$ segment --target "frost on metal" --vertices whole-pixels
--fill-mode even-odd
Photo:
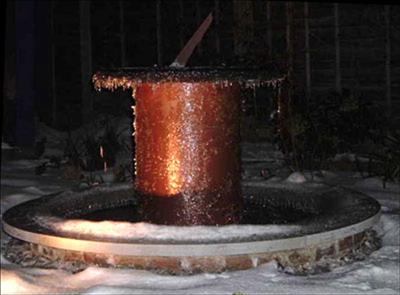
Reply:
[[[161,68],[156,67],[152,68],[132,68],[98,71],[93,75],[92,80],[94,87],[97,91],[101,91],[101,89],[105,89],[113,91],[118,88],[135,90],[138,85],[145,83],[153,83],[155,84],[169,82],[211,82],[220,87],[229,87],[236,83],[245,88],[252,88],[264,86],[277,88],[285,81],[286,76],[273,68],[217,68],[205,68],[201,67],[195,68]]]

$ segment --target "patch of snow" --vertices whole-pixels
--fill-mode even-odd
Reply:
[[[30,187],[23,188],[23,191],[31,194],[38,195],[42,195],[46,194],[46,192],[34,186],[28,186]]]
[[[352,153],[343,153],[341,154],[336,154],[333,159],[334,162],[342,161],[353,162],[358,161],[363,163],[367,163],[371,160],[370,159],[366,157],[358,156],[356,154]]]
[[[54,157],[63,158],[65,152],[60,149],[56,148],[52,148],[46,147],[44,152],[42,156],[44,158],[48,157],[46,158]]]
[[[6,266],[14,264],[8,260],[8,259],[3,256],[3,253],[1,253],[0,258],[0,262],[3,269],[3,266]],[[4,245],[5,245],[5,243],[9,241],[10,237],[4,237],[4,244],[2,239],[2,244]]]
[[[298,231],[302,227],[295,225],[237,225],[215,226],[168,226],[158,225],[142,222],[136,223],[109,221],[104,221],[68,220],[64,221],[53,217],[35,217],[36,221],[40,224],[48,228],[70,235],[84,235],[116,239],[124,239],[154,242],[180,241],[195,242],[206,242],[246,238],[259,236],[263,236],[269,234],[287,234]]]
[[[268,182],[270,182],[274,183],[282,181],[282,178],[277,176],[273,176],[273,177],[267,179]]]
[[[36,285],[33,279],[26,276],[24,277],[20,275],[20,273],[14,270],[4,269],[6,268],[2,267],[1,272],[1,294],[36,294],[47,293],[51,290],[48,288],[44,288],[38,285]]]
[[[22,193],[18,194],[14,194],[3,196],[2,195],[1,206],[1,214],[2,214],[7,210],[12,207],[24,202],[40,197],[40,195],[34,194],[25,193]]]
[[[342,153],[340,154],[336,154],[333,159],[334,162],[341,161],[346,161],[353,162],[357,159],[356,158],[355,154],[351,153]]]
[[[293,183],[302,183],[307,182],[307,180],[304,174],[300,172],[294,172],[288,176],[286,180],[286,182]]]
[[[326,170],[322,170],[321,172],[324,178],[334,178],[338,177],[337,173],[335,173],[331,171]]]
[[[1,147],[2,150],[7,150],[16,149],[8,144],[9,143],[2,142]]]
[[[376,225],[374,229],[376,230],[380,237],[382,241],[382,245],[385,246],[391,246],[400,245],[400,215],[398,214],[383,214],[381,217],[380,222]]]
[[[387,293],[399,291],[400,283],[399,272],[399,249],[395,247],[383,247],[373,253],[363,261],[356,262],[351,265],[347,265],[334,270],[332,274],[337,274],[336,279],[331,285],[339,287],[348,286],[352,286],[354,289],[362,291],[371,290],[372,294],[385,289]],[[346,275],[342,275],[344,271]]]
[[[1,181],[2,185],[7,186],[19,187],[24,188],[30,186],[34,186],[38,183],[36,181],[25,179],[18,179],[6,178],[2,178]]]
[[[380,204],[384,207],[382,211],[389,213],[394,212],[400,212],[400,184],[388,182],[384,188],[381,178],[376,177],[372,177],[370,178],[362,179],[355,182],[352,188],[373,197],[378,200]]]
[[[384,188],[384,185],[382,179],[378,177],[367,177],[369,178],[362,179],[355,183],[354,186],[358,188],[372,189],[376,190],[389,191],[396,192],[400,194],[400,184],[393,183],[391,182],[387,182]]]
[[[7,167],[3,167],[5,168],[9,168],[14,169],[12,168],[21,169],[25,169],[34,168],[39,165],[43,162],[42,160],[32,159],[23,159],[19,160],[13,161],[7,163]],[[3,168],[2,166],[2,170],[3,172]]]
[[[285,179],[279,178],[281,177],[277,177],[272,179],[271,177],[272,181],[266,180],[245,180],[242,182],[244,186],[257,187],[273,188],[289,190],[295,192],[306,192],[312,189],[321,189],[326,188],[325,184],[318,182],[307,181],[302,183],[290,182]]]

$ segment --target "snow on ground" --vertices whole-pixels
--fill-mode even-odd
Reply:
[[[251,270],[230,272],[219,274],[203,274],[188,276],[173,276],[161,275],[142,270],[90,267],[81,272],[73,274],[62,270],[49,270],[34,268],[23,268],[8,261],[1,254],[1,294],[46,294],[66,293],[81,294],[231,294],[237,292],[247,294],[399,294],[400,288],[399,248],[400,244],[400,186],[388,183],[385,189],[378,178],[362,179],[356,174],[323,171],[318,179],[308,177],[307,173],[300,175],[273,176],[267,179],[259,177],[258,170],[279,165],[280,154],[272,150],[269,144],[244,144],[245,167],[248,179],[260,183],[268,181],[290,185],[291,179],[303,186],[324,181],[334,184],[343,185],[375,197],[383,206],[381,221],[375,227],[382,240],[382,247],[365,260],[342,266],[328,273],[306,276],[294,276],[278,272],[276,264],[272,262]],[[40,176],[34,175],[35,160],[20,159],[13,161],[2,161],[1,172],[1,214],[13,205],[47,194],[68,189],[73,183],[61,179],[59,170],[51,170]],[[2,250],[9,238],[5,233],[1,231],[1,242]]]
[[[9,150],[14,148],[7,143],[3,142],[2,141],[1,148],[3,150]]]
[[[307,181],[305,175],[303,173],[299,172],[294,172],[288,176],[286,180],[287,182],[296,183],[303,183]]]

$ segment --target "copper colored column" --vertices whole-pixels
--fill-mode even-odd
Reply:
[[[239,122],[240,110],[239,85],[234,84],[230,86],[223,86],[210,82],[162,82],[141,84],[136,91],[136,167],[137,171],[136,186],[139,193],[142,218],[146,221],[161,224],[188,225],[219,225],[239,222],[242,206],[241,189],[240,136]]]

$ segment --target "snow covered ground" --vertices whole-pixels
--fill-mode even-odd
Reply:
[[[383,214],[380,222],[375,228],[382,240],[382,247],[366,259],[334,269],[332,272],[309,276],[294,276],[279,272],[274,262],[246,271],[227,272],[220,274],[202,274],[190,276],[168,276],[140,270],[90,267],[81,272],[73,274],[62,270],[49,270],[34,268],[26,268],[10,263],[3,255],[4,244],[10,239],[3,231],[1,235],[1,294],[20,294],[24,293],[49,294],[63,293],[82,294],[230,294],[239,293],[247,294],[399,294],[400,288],[399,248],[400,244],[400,186],[395,184],[388,184],[384,189],[380,180],[376,178],[363,179],[356,173],[341,173],[325,171],[321,175],[312,177],[308,174],[304,175],[295,174],[275,173],[275,176],[267,179],[260,177],[260,170],[279,167],[279,153],[275,152],[269,144],[244,144],[244,178],[257,183],[270,181],[283,183],[326,182],[343,185],[375,197],[382,205]],[[14,205],[43,195],[68,189],[74,182],[62,180],[60,171],[55,169],[50,170],[39,176],[34,174],[34,168],[41,160],[15,159],[11,161],[2,161],[1,172],[1,214]],[[9,146],[3,145],[9,151]]]

